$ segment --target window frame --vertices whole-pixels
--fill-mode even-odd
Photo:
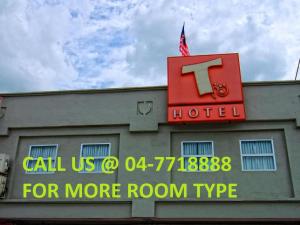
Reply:
[[[26,165],[27,167],[28,168],[29,161],[37,161],[37,158],[32,157],[31,154],[32,147],[43,147],[50,146],[50,147],[54,146],[56,147],[55,149],[55,153],[54,162],[53,166],[56,167],[57,157],[58,150],[59,146],[59,144],[35,144],[33,145],[29,145],[29,149],[28,156],[33,158],[33,160],[29,160],[28,160]],[[26,174],[53,174],[56,172],[54,171],[44,171],[40,172],[32,171],[25,171]],[[44,162],[46,162],[44,161],[49,159],[47,158],[43,158]]]
[[[214,151],[214,141],[210,140],[203,140],[199,141],[181,141],[181,157],[185,158],[190,157],[195,157],[197,158],[202,157],[206,157],[211,158],[215,156]],[[188,155],[182,153],[184,153],[184,149],[183,148],[185,143],[206,143],[209,142],[212,144],[212,154],[210,155]],[[210,170],[204,171],[196,170],[198,171],[191,171],[187,170],[182,172],[197,172],[195,173],[204,172],[214,172]]]
[[[111,155],[111,143],[107,142],[109,143],[81,143],[80,152],[79,162],[80,164],[80,159],[82,158],[86,158],[88,157],[84,157],[82,156],[83,146],[86,145],[107,145],[109,146],[108,151],[108,155],[106,156],[98,156],[93,158],[96,159],[103,159]],[[78,173],[103,173],[100,171],[87,171],[83,170]]]
[[[275,151],[273,139],[242,139],[240,141],[239,139],[240,149],[241,167],[242,166],[241,168],[243,172],[268,172],[277,171],[277,168]],[[255,157],[260,156],[262,157],[267,156],[271,156],[273,157],[274,169],[254,169],[248,170],[250,169],[244,169],[243,158],[248,156],[249,157],[253,156]],[[272,149],[272,153],[256,154],[243,154],[242,151],[242,142],[248,142],[246,141],[250,142],[261,141],[270,141],[271,143]]]

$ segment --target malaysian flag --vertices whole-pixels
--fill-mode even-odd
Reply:
[[[184,30],[184,24],[182,30],[181,34],[180,39],[179,51],[181,52],[182,56],[188,56],[190,55],[188,47],[186,43],[186,40]]]

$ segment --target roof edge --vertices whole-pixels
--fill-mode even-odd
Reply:
[[[0,96],[5,97],[31,96],[55,95],[74,94],[87,94],[106,93],[125,92],[142,91],[146,91],[167,90],[167,86],[166,85],[162,85],[160,86],[152,86],[130,87],[115,88],[93,89],[89,89],[67,90],[48,91],[34,92],[27,92],[5,93],[0,93]],[[294,84],[300,85],[300,80],[280,80],[276,81],[256,81],[244,82],[242,83],[243,87],[252,86],[264,86],[285,85],[296,85]]]

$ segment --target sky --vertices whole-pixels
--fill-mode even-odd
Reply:
[[[168,56],[179,56],[179,39],[183,23],[185,20],[185,32],[191,55],[239,52],[243,81],[282,80],[289,80],[294,79],[298,61],[300,56],[300,0],[182,0],[147,0],[141,1],[131,0],[0,0],[0,93],[9,92],[19,92],[82,89],[96,89],[116,87],[167,85],[167,68],[166,61]]]

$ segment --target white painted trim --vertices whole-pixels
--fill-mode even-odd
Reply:
[[[108,148],[108,156],[110,156],[111,154],[111,143],[82,143],[81,146],[80,151],[80,155],[79,162],[80,164],[80,158],[85,158],[87,157],[82,157],[82,152],[84,144],[85,145],[106,145],[110,146]],[[84,171],[80,171],[79,173],[101,173],[101,171],[91,171],[93,172],[86,171],[82,170]],[[96,156],[98,157],[94,157],[94,159],[103,159],[107,157],[107,156]]]
[[[242,168],[241,168],[243,172],[258,172],[273,171],[277,171],[276,159],[275,154],[275,150],[274,146],[273,139],[241,139],[240,141],[239,139],[240,149],[240,154],[241,164]],[[244,169],[243,158],[245,156],[254,156],[271,156],[273,157],[274,169],[264,169],[246,170]],[[269,141],[271,142],[272,150],[272,155],[271,153],[257,154],[243,154],[242,151],[242,142],[248,142],[246,141],[250,142],[261,141]]]
[[[56,164],[57,156],[59,144],[36,144],[34,145],[30,145],[29,148],[29,152],[28,156],[31,157],[31,151],[32,147],[51,147],[55,146],[56,147],[55,149],[54,166],[55,168]],[[44,172],[46,171],[41,172],[29,171],[25,171],[25,174],[53,174],[56,172]],[[30,160],[28,160],[27,163],[27,167],[28,169],[28,165]],[[37,158],[33,158],[33,162],[35,160],[37,160]],[[48,160],[48,158],[43,158],[44,160]]]

